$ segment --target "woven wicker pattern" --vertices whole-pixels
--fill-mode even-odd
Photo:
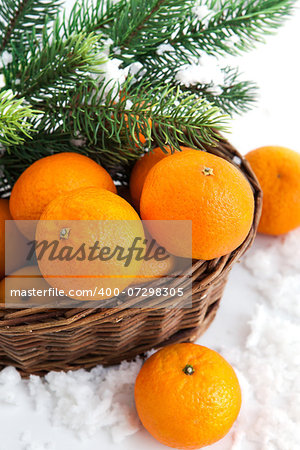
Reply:
[[[193,341],[206,330],[215,317],[230,269],[252,243],[255,236],[261,210],[261,192],[256,178],[248,164],[227,141],[221,140],[217,148],[207,148],[208,151],[226,159],[239,167],[248,179],[253,189],[255,200],[255,215],[252,227],[244,243],[232,253],[213,261],[194,261],[192,269],[193,291],[191,308],[181,308],[185,299],[181,297],[169,299],[173,306],[175,301],[177,307],[167,308],[160,305],[160,299],[154,297],[146,309],[140,307],[142,299],[138,297],[123,299],[121,303],[116,299],[118,307],[97,309],[93,308],[79,309],[51,309],[40,308],[16,310],[0,308],[0,367],[11,365],[17,367],[24,376],[31,374],[43,374],[50,370],[64,370],[82,368],[90,368],[98,364],[108,365],[118,363],[125,359],[130,359],[150,349],[173,342]],[[181,281],[176,279],[171,282],[170,287],[179,285]],[[163,279],[154,282],[155,286],[165,283]]]

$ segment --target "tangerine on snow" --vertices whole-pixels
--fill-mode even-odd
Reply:
[[[184,257],[192,257],[196,259],[209,260],[228,254],[238,247],[244,241],[252,225],[254,210],[254,199],[251,187],[241,171],[224,159],[203,151],[193,150],[187,150],[183,152],[178,152],[156,163],[149,172],[145,181],[142,193],[140,206],[142,220],[152,220],[148,230],[155,239],[171,253]],[[188,231],[188,221],[192,221],[192,256],[189,250],[190,236],[185,233],[176,232],[178,220],[185,221]],[[162,226],[160,220],[170,220],[169,230]]]
[[[114,292],[116,288],[121,291],[130,285],[140,270],[142,262],[133,256],[127,267],[124,259],[117,258],[121,251],[113,252],[118,248],[124,249],[123,256],[127,255],[129,247],[133,244],[135,238],[140,238],[139,243],[144,241],[144,232],[142,223],[136,211],[124,199],[109,191],[92,187],[75,190],[57,197],[45,208],[37,225],[36,238],[38,244],[45,240],[50,243],[58,242],[55,255],[65,255],[65,257],[51,259],[45,254],[40,258],[37,252],[38,263],[41,273],[52,287],[64,290],[67,296],[81,300],[103,300],[119,294]],[[71,254],[77,253],[78,258],[71,258]],[[92,247],[96,249],[91,255],[90,251]],[[101,251],[102,257],[98,258]],[[70,289],[73,295],[69,295]]]
[[[258,229],[259,232],[271,235],[278,235],[286,233],[300,226],[300,154],[287,148],[276,146],[269,146],[259,148],[248,153],[246,157],[258,179],[263,192],[263,202],[262,213]]]
[[[135,401],[138,414],[142,423],[152,436],[165,445],[181,449],[197,449],[212,444],[225,436],[233,425],[239,413],[241,405],[241,392],[238,380],[233,369],[225,359],[216,352],[200,345],[188,343],[167,346],[154,354],[143,365],[137,377],[135,385]]]
[[[83,155],[71,152],[64,152],[45,157],[35,162],[24,171],[18,179],[13,187],[10,199],[10,210],[12,217],[16,220],[38,220],[44,208],[56,197],[61,194],[80,188],[92,186],[106,189],[116,193],[116,189],[112,179],[106,170],[94,161]]]

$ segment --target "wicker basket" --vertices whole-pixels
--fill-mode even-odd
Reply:
[[[208,151],[226,159],[241,169],[251,184],[255,200],[255,214],[253,224],[248,236],[241,246],[232,253],[212,261],[194,261],[192,268],[193,291],[191,308],[179,308],[182,299],[178,298],[178,307],[169,309],[158,307],[158,300],[154,299],[147,308],[132,308],[134,302],[137,307],[141,299],[137,297],[128,299],[116,308],[104,308],[100,309],[90,308],[50,309],[40,308],[16,310],[0,308],[0,367],[12,365],[19,369],[22,375],[43,374],[51,370],[63,370],[83,368],[90,368],[98,364],[111,365],[126,359],[131,359],[147,350],[174,342],[193,341],[205,331],[215,317],[230,269],[248,248],[254,240],[261,211],[261,192],[256,178],[248,164],[228,142],[222,139],[216,148],[207,148]],[[164,283],[163,280],[154,283]],[[176,279],[171,282],[176,284]]]

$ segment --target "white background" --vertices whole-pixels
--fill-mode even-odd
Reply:
[[[229,139],[243,154],[261,145],[282,145],[300,151],[299,132],[300,125],[299,116],[300,94],[300,10],[275,36],[267,37],[267,44],[239,59],[233,60],[234,65],[239,64],[247,79],[256,81],[260,87],[260,97],[256,109],[233,121],[232,134]],[[32,442],[50,442],[53,449],[58,450],[162,450],[166,448],[158,444],[144,430],[118,444],[113,444],[109,434],[104,432],[82,442],[78,441],[72,433],[50,424],[42,414],[38,414],[28,400],[19,398],[19,406],[0,405],[0,427],[1,433],[0,450],[36,450],[45,449],[37,444],[24,446],[20,439],[20,431],[28,430],[32,436]],[[256,294],[252,287],[255,282],[254,278],[240,265],[236,265],[232,272],[216,319],[206,334],[198,342],[216,349],[221,345],[233,348],[244,340],[249,330],[248,323],[253,311],[256,298]],[[225,439],[210,447],[211,450],[221,449],[226,450],[231,449],[231,438],[229,434]]]

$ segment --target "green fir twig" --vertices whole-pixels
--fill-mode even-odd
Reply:
[[[10,146],[19,145],[24,142],[26,138],[32,138],[31,133],[34,131],[30,119],[35,118],[39,111],[34,111],[30,106],[25,103],[23,98],[19,99],[11,93],[13,92],[4,91],[0,95],[0,142],[2,146],[9,148]]]
[[[100,66],[104,63],[105,59],[101,53],[102,47],[100,37],[91,33],[87,36],[84,32],[71,34],[66,39],[62,39],[61,34],[63,27],[59,20],[56,20],[51,31],[45,25],[42,36],[42,39],[38,46],[33,35],[29,40],[29,49],[23,53],[21,58],[18,49],[12,49],[12,55],[13,61],[9,67],[3,71],[7,81],[7,86],[20,96],[25,97],[32,105],[36,105],[45,98],[53,96],[58,92],[63,95],[72,88],[76,87],[93,73],[98,74],[101,70]]]
[[[230,67],[224,68],[224,83],[216,87],[213,83],[180,83],[177,74],[184,65],[197,64],[205,54],[216,55],[236,54],[254,47],[268,33],[275,31],[293,11],[296,0],[142,0],[76,0],[69,17],[56,18],[61,4],[59,0],[0,0],[0,72],[4,77],[4,86],[0,86],[0,141],[7,150],[1,158],[6,186],[11,185],[19,173],[37,159],[59,151],[78,151],[91,157],[113,172],[115,178],[122,177],[132,163],[148,147],[169,145],[174,149],[182,145],[193,146],[214,145],[218,137],[217,132],[226,129],[227,123],[224,112],[231,114],[247,110],[253,103],[255,96],[255,85],[242,79],[236,70]],[[197,5],[206,7],[206,17],[197,16]],[[16,96],[8,100],[5,96],[9,88]],[[120,74],[125,82],[117,81]]]
[[[59,10],[62,1],[52,0],[0,0],[0,55],[5,50],[10,51],[12,45],[18,45],[21,41],[23,46],[24,46],[27,40],[32,34],[34,32],[35,36],[39,36],[44,27],[46,16],[49,20],[55,18]]]
[[[196,56],[200,56],[202,51],[212,54],[239,54],[255,47],[258,42],[264,42],[266,34],[274,33],[277,28],[281,26],[294,11],[295,0],[237,0],[233,2],[232,0],[207,0],[201,0],[200,5],[204,5],[212,12],[208,17],[208,24],[196,17],[192,10],[188,15],[185,24],[181,24],[174,38],[170,40],[170,43],[178,54],[190,54]]]

